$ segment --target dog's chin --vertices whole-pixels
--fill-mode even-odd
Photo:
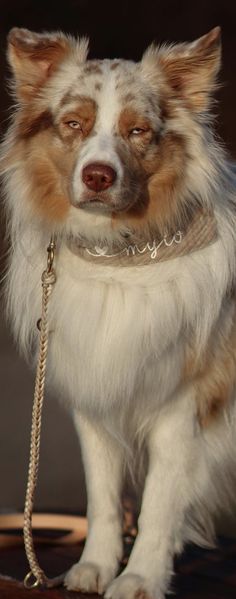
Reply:
[[[90,199],[86,201],[80,202],[76,205],[77,208],[91,213],[109,215],[114,211],[114,207],[110,204],[106,203],[98,198],[94,198],[96,199]]]
[[[92,196],[86,197],[82,197],[81,199],[72,201],[73,206],[78,209],[91,214],[97,214],[111,216],[112,213],[117,213],[126,212],[136,203],[136,199],[130,199],[126,198],[121,200],[119,199],[113,199],[109,197],[104,197],[99,195]]]

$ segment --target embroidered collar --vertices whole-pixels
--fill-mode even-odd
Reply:
[[[67,241],[67,245],[71,251],[87,261],[102,265],[117,266],[141,266],[165,261],[189,254],[206,247],[216,241],[217,237],[217,226],[215,218],[213,214],[202,212],[198,212],[186,228],[185,230],[178,230],[174,233],[169,234],[165,234],[163,238],[153,239],[152,241],[129,244],[122,248],[113,246],[112,248],[106,245],[95,245],[91,247],[84,246],[74,237]]]

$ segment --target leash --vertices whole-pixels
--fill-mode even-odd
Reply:
[[[25,550],[30,569],[24,579],[24,584],[25,588],[30,589],[40,586],[46,588],[52,588],[63,584],[66,572],[54,578],[48,578],[43,570],[40,566],[35,552],[32,529],[32,522],[34,503],[34,498],[37,484],[40,453],[40,445],[42,414],[45,386],[47,354],[49,337],[48,316],[48,309],[49,301],[56,279],[54,264],[56,244],[54,237],[51,237],[50,243],[47,249],[47,267],[42,274],[42,310],[41,317],[37,323],[37,326],[40,332],[39,349],[35,383],[32,416],[30,451],[28,474],[25,502],[23,524],[23,533]],[[72,532],[66,542],[74,542],[80,540],[86,536],[87,528],[87,521],[83,518],[79,518],[80,524],[80,528],[78,533],[78,518],[67,518],[67,529],[70,525],[74,526],[76,521],[76,530]],[[133,543],[136,533],[131,510],[125,506],[124,538],[127,544]],[[65,527],[65,517],[54,516],[54,527],[62,524],[61,520],[63,517],[63,524],[62,528]],[[13,523],[15,529],[17,521],[21,527],[21,517],[19,522],[14,516],[14,523],[8,521],[7,527]],[[41,521],[40,515],[34,516],[35,523],[38,527]],[[52,517],[46,515],[46,520],[50,528],[52,525]],[[44,514],[44,526],[46,525]]]
[[[32,520],[34,497],[37,484],[40,452],[40,438],[41,430],[42,412],[44,396],[47,354],[49,334],[48,323],[48,307],[49,301],[56,279],[54,267],[54,261],[56,244],[54,237],[51,237],[50,243],[47,249],[47,267],[42,274],[42,311],[41,318],[37,325],[40,331],[39,351],[36,375],[32,419],[29,466],[24,513],[24,523],[23,530],[25,550],[29,564],[30,570],[23,581],[26,588],[33,588],[40,585],[48,588],[60,585],[63,581],[65,574],[59,576],[51,579],[47,577],[40,566],[35,552],[32,531]]]

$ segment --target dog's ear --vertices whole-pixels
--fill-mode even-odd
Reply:
[[[145,67],[148,61],[150,70],[150,61],[154,62],[154,56],[156,62],[174,91],[176,95],[182,97],[190,108],[197,112],[207,110],[211,93],[217,88],[216,81],[221,62],[221,31],[220,27],[216,27],[207,34],[191,43],[186,43],[169,46],[162,46],[159,48],[150,47],[144,55],[142,63]]]
[[[81,39],[81,51],[79,54],[79,44],[69,36],[67,36],[60,32],[50,33],[37,33],[21,28],[14,28],[9,32],[8,39],[8,59],[14,75],[14,90],[17,96],[21,99],[27,100],[34,96],[37,90],[43,85],[58,66],[73,50],[77,50],[78,57],[78,62],[81,53],[81,61],[86,59],[87,49],[87,40]]]

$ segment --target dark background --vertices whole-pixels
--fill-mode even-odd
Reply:
[[[217,25],[222,26],[223,60],[221,79],[224,85],[217,94],[218,103],[215,109],[217,116],[216,127],[232,156],[236,155],[236,128],[235,117],[236,95],[236,70],[235,66],[236,50],[236,1],[182,0],[175,2],[168,0],[120,1],[90,0],[70,0],[64,1],[0,0],[0,59],[1,81],[0,107],[1,113],[1,133],[5,131],[9,109],[9,99],[6,92],[6,79],[9,74],[5,60],[6,38],[9,29],[14,26],[24,27],[37,31],[60,29],[68,33],[88,35],[91,41],[90,57],[121,57],[139,60],[144,49],[152,42],[193,40]],[[17,354],[2,316],[3,308],[0,312],[0,389],[1,397],[0,420],[0,478],[1,482],[0,509],[12,507],[21,508],[23,504],[28,454],[30,418],[33,387],[32,375]],[[77,441],[68,415],[52,397],[47,397],[44,414],[40,479],[37,508],[84,510],[85,506],[84,483]],[[4,232],[4,220],[2,216],[0,241],[3,271],[5,246],[3,242]]]

